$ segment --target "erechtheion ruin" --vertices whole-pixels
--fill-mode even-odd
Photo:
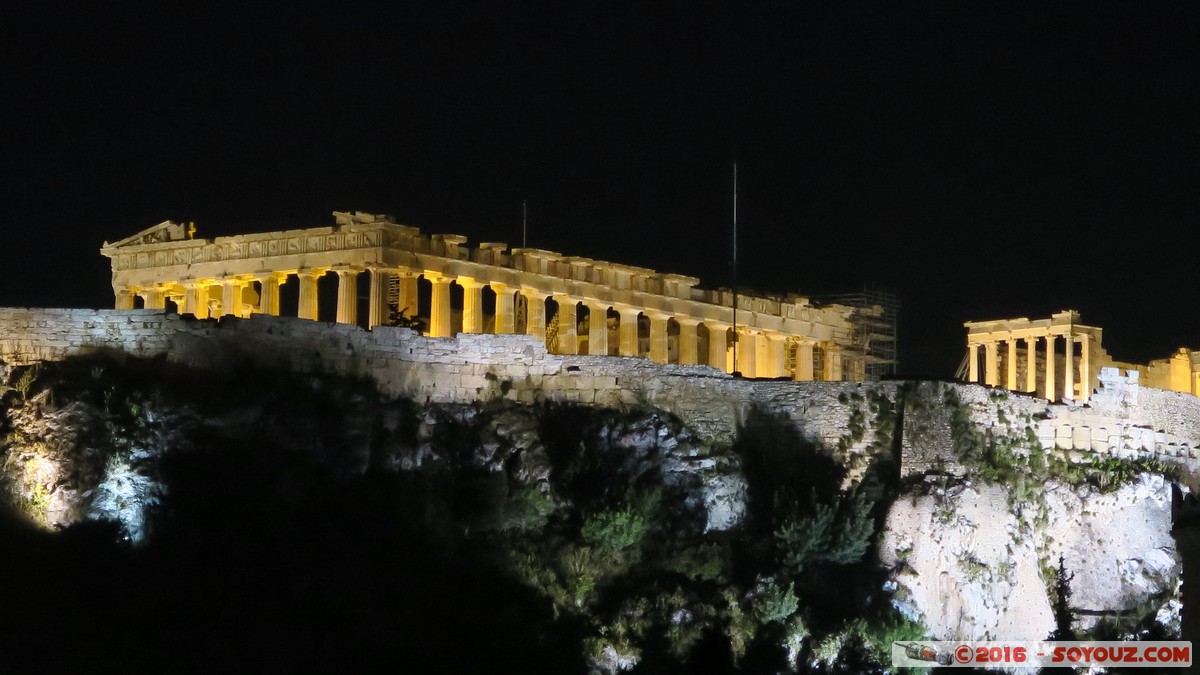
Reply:
[[[968,352],[963,373],[966,380],[1016,391],[1036,393],[1050,400],[1069,399],[1087,403],[1097,385],[1100,368],[1110,367],[1122,370],[1145,386],[1200,395],[1200,353],[1182,347],[1171,358],[1155,360],[1145,365],[1117,361],[1102,347],[1102,328],[1081,324],[1078,311],[1064,310],[1047,319],[1031,320],[1027,318],[966,322]]]
[[[111,260],[116,309],[165,308],[173,302],[180,313],[205,318],[224,315],[281,314],[281,287],[298,278],[297,315],[305,319],[321,319],[319,281],[336,277],[336,321],[370,327],[388,323],[393,311],[423,318],[429,337],[449,337],[457,333],[524,333],[542,337],[552,353],[645,356],[659,363],[706,364],[730,372],[734,371],[732,342],[737,339],[738,370],[748,377],[788,377],[798,380],[861,380],[880,372],[872,366],[887,360],[871,349],[870,340],[894,340],[894,335],[872,333],[869,317],[884,310],[873,306],[820,305],[801,295],[779,298],[739,294],[735,328],[732,291],[700,289],[696,278],[531,248],[508,249],[505,243],[484,243],[469,248],[463,235],[427,235],[382,215],[336,212],[334,226],[196,240],[194,226],[167,221],[100,249]],[[365,316],[359,310],[361,281],[366,281]]]

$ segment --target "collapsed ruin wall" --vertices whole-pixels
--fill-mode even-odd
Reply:
[[[842,447],[848,455],[862,455],[878,440],[872,423],[852,431],[847,424],[856,410],[867,415],[867,394],[895,399],[901,383],[755,381],[738,379],[706,366],[661,365],[639,358],[549,354],[539,339],[525,335],[461,334],[453,338],[428,338],[406,328],[377,327],[369,331],[356,326],[259,315],[246,319],[196,320],[160,310],[109,310],[0,308],[0,359],[14,366],[105,351],[144,357],[164,356],[169,360],[201,368],[234,369],[250,364],[286,367],[296,371],[371,377],[385,393],[436,403],[462,403],[501,397],[527,403],[546,400],[608,406],[651,404],[677,415],[698,432],[720,442],[731,442],[753,406],[791,420],[800,433],[828,448]],[[1125,456],[1135,454],[1194,460],[1200,447],[1200,398],[1109,379],[1087,404],[1052,404],[1043,399],[977,385],[949,384],[975,427],[1011,436],[1029,426],[1043,447]],[[948,410],[937,405],[936,420],[917,433],[906,415],[902,449],[905,473],[921,472],[936,462],[953,461]]]

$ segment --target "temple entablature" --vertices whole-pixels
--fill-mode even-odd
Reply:
[[[1102,346],[1102,328],[1081,324],[1078,311],[1065,310],[1045,319],[1031,320],[1027,318],[964,322],[967,332],[967,356],[958,376],[968,381],[1039,395],[1053,401],[1063,399],[1088,402],[1100,383],[1100,370],[1109,368],[1107,377],[1125,377],[1150,387],[1200,395],[1200,354],[1182,348],[1171,358],[1152,361],[1145,365],[1116,361]]]
[[[387,216],[355,212],[334,212],[334,226],[197,239],[194,226],[167,221],[115,243],[105,243],[100,252],[112,261],[112,280],[117,309],[174,307],[196,317],[281,313],[281,287],[298,317],[315,320],[323,316],[320,285],[336,278],[336,321],[372,327],[390,322],[395,312],[422,319],[429,337],[449,337],[457,333],[524,333],[543,336],[552,352],[644,356],[661,363],[706,364],[732,373],[736,343],[738,369],[747,376],[826,380],[863,379],[868,356],[856,337],[855,320],[867,308],[838,305],[816,306],[805,296],[772,297],[738,293],[735,318],[733,291],[700,289],[694,277],[532,248],[509,248],[505,242],[484,242],[472,248],[464,235],[424,234]]]

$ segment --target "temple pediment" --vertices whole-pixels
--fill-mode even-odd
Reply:
[[[190,239],[194,236],[195,230],[194,223],[178,223],[168,220],[148,228],[122,240],[113,243],[105,242],[103,248],[117,248]]]

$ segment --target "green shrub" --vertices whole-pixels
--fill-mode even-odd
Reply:
[[[838,500],[835,504],[820,504],[812,516],[793,519],[776,530],[775,537],[785,571],[792,575],[799,575],[809,563],[830,562],[837,564],[852,564],[861,561],[869,546],[874,530],[874,520],[871,515],[872,504],[865,493],[856,491],[849,496]]]
[[[798,610],[798,599],[794,592],[794,584],[778,582],[769,577],[759,577],[753,592],[751,611],[758,622],[763,625],[773,622],[784,622]]]
[[[735,666],[744,655],[748,646],[754,637],[757,627],[753,618],[743,610],[733,590],[726,588],[722,594],[728,612],[725,630]]]
[[[640,545],[647,528],[646,521],[642,516],[626,509],[611,511],[605,511],[592,515],[584,522],[581,532],[583,539],[600,550],[615,553],[624,552]]]
[[[670,552],[670,556],[662,565],[664,569],[681,575],[695,581],[703,582],[707,581],[722,582],[726,580],[729,563],[727,548],[715,542],[704,542],[696,545],[681,547]]]
[[[554,510],[554,503],[551,497],[541,491],[535,486],[527,486],[521,485],[512,489],[507,498],[501,505],[500,526],[502,530],[515,530],[519,531],[540,530],[545,526],[549,516]]]
[[[599,565],[592,551],[586,548],[570,550],[563,558],[563,569],[564,583],[567,597],[578,607],[585,606],[597,584],[598,569]]]
[[[581,535],[584,540],[603,552],[631,554],[639,549],[645,534],[652,524],[661,499],[661,493],[658,489],[631,493],[627,499],[627,507],[598,512],[588,517],[582,526]]]
[[[876,660],[881,664],[891,664],[892,642],[911,642],[925,639],[927,631],[924,626],[907,618],[892,609],[883,614],[855,621],[851,628],[851,632],[857,635],[873,654]]]

